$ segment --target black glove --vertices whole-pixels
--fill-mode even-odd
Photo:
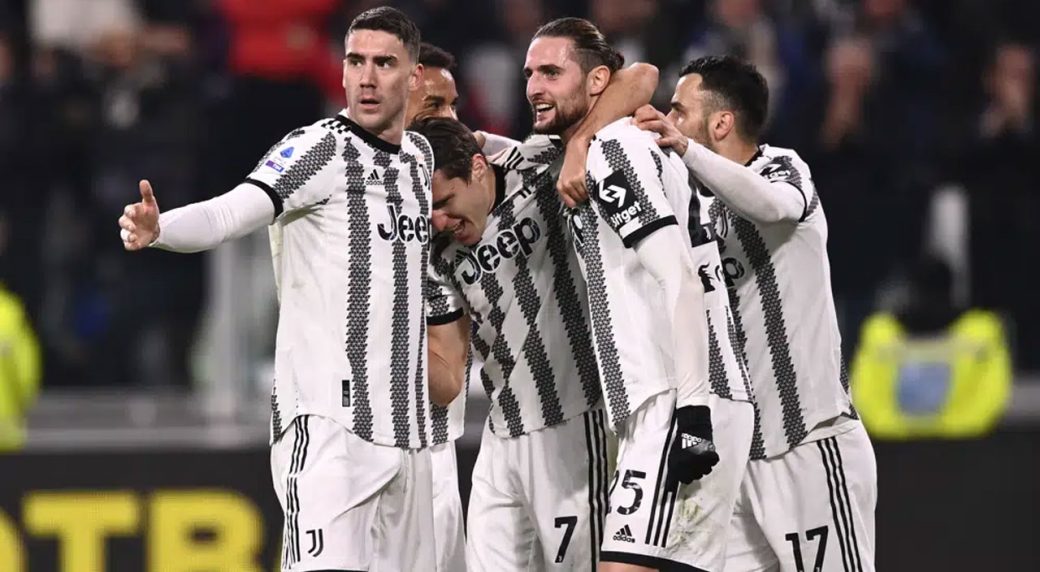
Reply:
[[[706,406],[686,406],[675,410],[675,421],[677,428],[676,436],[671,446],[669,461],[669,476],[671,480],[688,484],[707,475],[720,460],[712,439],[711,410]]]

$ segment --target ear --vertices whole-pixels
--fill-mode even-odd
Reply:
[[[486,157],[480,153],[476,153],[471,158],[471,180],[482,180],[487,174],[489,167]]]
[[[341,84],[344,90],[347,90],[347,61],[344,57],[343,64],[343,71],[342,75]]]
[[[413,91],[418,90],[422,81],[424,69],[423,65],[421,63],[415,65],[409,77],[408,90]]]
[[[600,96],[610,82],[612,75],[608,67],[600,65],[592,69],[587,76],[588,91],[590,96]]]
[[[709,129],[714,139],[720,141],[732,134],[736,132],[735,115],[730,111],[718,111],[713,113],[709,119]]]

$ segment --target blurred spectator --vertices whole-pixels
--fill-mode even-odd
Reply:
[[[329,19],[338,7],[339,0],[220,0],[215,4],[229,27],[228,65],[232,80],[230,94],[222,114],[220,152],[212,167],[220,172],[214,192],[228,190],[246,176],[264,152],[291,130],[312,123],[325,116],[327,96],[341,101],[344,97],[341,86],[342,66],[332,49],[333,41],[328,32]]]
[[[982,436],[996,425],[1004,411],[1011,393],[1012,373],[1006,338],[1001,320],[994,313],[978,309],[962,310],[955,305],[952,297],[953,283],[951,270],[939,260],[927,258],[916,263],[909,275],[906,301],[894,312],[878,312],[866,321],[851,373],[851,390],[860,416],[873,436],[890,439],[931,438],[968,438]]]
[[[654,29],[647,24],[654,20],[659,10],[659,0],[591,0],[589,8],[590,13],[589,17],[611,42],[614,47],[624,56],[627,63],[647,61],[646,36],[653,34]]]
[[[969,189],[971,205],[970,252],[972,300],[976,305],[1001,310],[1014,322],[1020,365],[1033,369],[1040,368],[1040,355],[1031,350],[1040,346],[1040,303],[1033,290],[1033,269],[1021,255],[1034,251],[1040,240],[1036,217],[1040,210],[1040,178],[1035,167],[1040,150],[1036,112],[1036,56],[1032,48],[1013,42],[997,44],[982,80],[985,95],[972,127],[966,151],[957,161],[960,177]]]
[[[465,106],[461,111],[462,120],[468,124],[494,133],[521,139],[531,132],[531,115],[525,95],[522,71],[527,49],[532,37],[540,25],[548,20],[542,0],[500,0],[500,26],[505,32],[499,36],[502,40],[481,44],[471,49],[460,65],[465,84],[463,99]]]
[[[0,283],[0,453],[18,450],[25,441],[25,424],[28,412],[36,398],[39,388],[41,364],[39,349],[36,337],[19,300]],[[0,253],[5,248],[0,244]]]
[[[761,0],[713,0],[708,6],[704,19],[691,27],[685,39],[682,58],[670,69],[666,80],[669,96],[677,78],[678,68],[694,58],[712,54],[730,54],[746,59],[755,65],[766,79],[770,90],[770,121],[787,116],[792,105],[804,100],[803,92],[812,84],[812,74],[802,38],[782,25],[765,11]]]

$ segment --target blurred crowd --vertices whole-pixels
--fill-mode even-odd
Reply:
[[[811,166],[829,221],[833,284],[844,335],[851,347],[862,319],[889,299],[926,253],[926,224],[937,188],[958,188],[967,199],[968,238],[959,304],[996,309],[1010,322],[1020,368],[1040,369],[1040,299],[1030,291],[1040,232],[1031,219],[1040,213],[1036,95],[1040,4],[1030,0],[408,0],[394,3],[419,22],[425,39],[457,55],[461,118],[472,127],[522,138],[531,124],[520,70],[529,38],[542,22],[566,14],[593,19],[630,61],[648,61],[663,71],[655,103],[666,108],[679,68],[691,58],[708,53],[733,53],[752,60],[770,81],[772,110],[765,142],[795,148]],[[382,2],[351,0],[0,0],[0,281],[25,304],[45,352],[46,385],[177,385],[189,383],[188,359],[207,295],[204,257],[149,252],[131,257],[122,252],[115,222],[123,206],[135,197],[138,178],[151,179],[162,207],[170,208],[225,192],[242,179],[265,150],[288,130],[314,121],[342,105],[340,78],[343,34],[353,15]]]

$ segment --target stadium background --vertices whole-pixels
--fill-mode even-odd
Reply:
[[[23,452],[0,455],[0,572],[276,570],[280,516],[270,485],[266,420],[274,325],[273,285],[264,233],[201,256],[122,252],[115,221],[143,177],[151,179],[164,209],[207,198],[234,186],[274,139],[340,106],[341,39],[352,16],[378,2],[323,0],[0,0],[0,278],[24,304],[44,352],[42,391]],[[1040,239],[1036,75],[1039,3],[1023,0],[413,0],[395,3],[418,21],[426,39],[457,54],[462,119],[472,127],[522,137],[529,124],[520,69],[529,38],[540,23],[559,15],[583,15],[595,21],[631,61],[649,61],[662,69],[658,105],[667,104],[678,67],[697,54],[728,52],[746,56],[759,65],[773,88],[767,142],[796,148],[810,164],[829,219],[832,277],[847,352],[854,349],[860,324],[871,312],[905,302],[906,280],[927,260],[940,260],[952,270],[957,304],[996,310],[1007,321],[1015,363],[1015,388],[1009,408],[995,433],[973,441],[878,442],[877,562],[879,570],[1039,570],[1040,304],[1034,290]],[[466,434],[459,443],[462,482],[475,457],[486,400],[474,388]]]

